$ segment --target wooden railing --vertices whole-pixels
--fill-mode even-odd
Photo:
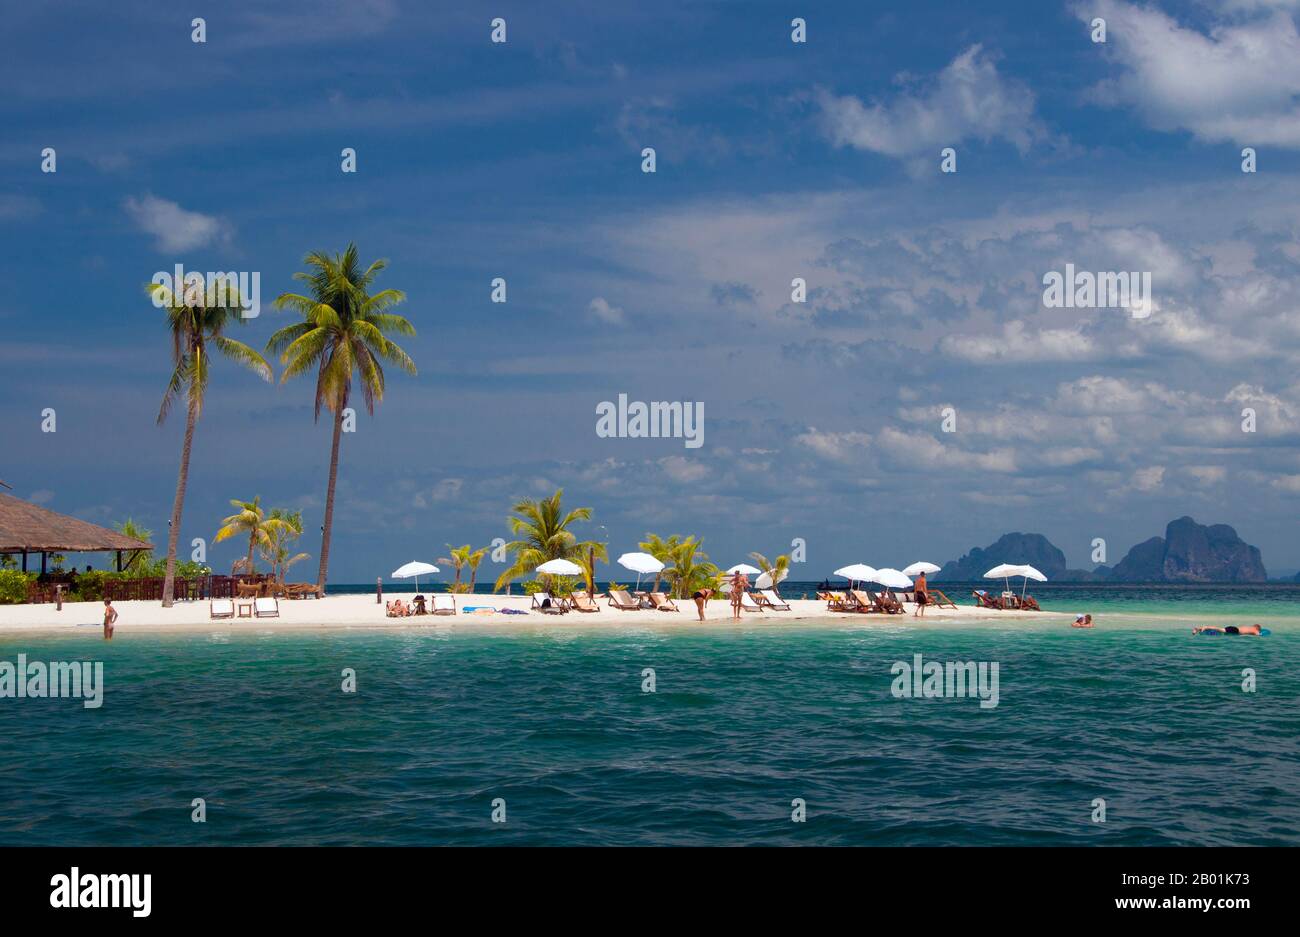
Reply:
[[[263,595],[270,594],[273,588],[271,577],[265,574],[232,576],[215,575],[190,579],[177,578],[174,582],[173,598],[178,601],[202,601],[214,598],[236,598],[243,592]],[[104,580],[103,585],[103,597],[115,601],[161,601],[165,579],[161,577]],[[56,586],[63,585],[65,596],[73,589],[69,581],[29,581],[27,588],[27,603],[54,603]]]

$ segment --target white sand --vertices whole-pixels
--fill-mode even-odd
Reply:
[[[493,630],[562,626],[579,628],[585,626],[674,627],[700,625],[693,600],[677,600],[678,613],[645,610],[619,611],[600,601],[600,612],[590,613],[543,614],[532,609],[527,615],[487,615],[458,613],[453,616],[416,616],[399,619],[386,617],[384,608],[372,595],[332,595],[322,600],[279,600],[280,618],[210,619],[208,602],[179,602],[169,610],[154,601],[126,601],[113,603],[119,614],[115,634],[119,637],[135,633],[193,632],[206,625],[225,630],[237,628],[299,630],[346,628],[443,628]],[[905,615],[842,613],[828,612],[824,602],[815,600],[789,600],[791,611],[743,612],[742,625],[774,625],[795,621],[824,624],[839,621],[855,624],[883,623],[894,627],[985,619],[1004,623],[1041,619],[1064,620],[1070,617],[1067,613],[1000,611],[963,605],[956,609],[928,609],[923,618],[913,618],[914,606],[907,606]],[[66,603],[60,612],[51,604],[0,606],[0,635],[41,633],[84,633],[102,625],[103,602]],[[530,610],[530,596],[456,595],[457,609],[467,605]],[[730,625],[732,609],[724,598],[707,604],[705,624]],[[410,594],[396,593],[384,597],[410,599]]]

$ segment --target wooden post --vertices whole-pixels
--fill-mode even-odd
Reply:
[[[47,561],[48,555],[44,550],[41,554],[41,575],[43,576],[47,574]]]
[[[25,574],[28,570],[28,555],[25,547],[22,554],[22,570]]]
[[[377,581],[376,600],[377,604],[382,604],[382,577],[377,577]]]
[[[120,551],[116,551],[116,568],[119,573],[123,571],[122,556],[122,551],[118,550]]]
[[[64,587],[62,583],[55,586],[55,596],[56,610],[61,612],[63,601],[63,591]]]

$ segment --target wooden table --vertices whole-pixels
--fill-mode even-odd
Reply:
[[[253,602],[237,602],[237,618],[252,618]]]

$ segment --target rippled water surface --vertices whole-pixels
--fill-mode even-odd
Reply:
[[[177,637],[131,636],[108,645],[88,634],[71,638],[0,637],[0,659],[104,660],[107,684],[103,708],[89,711],[73,700],[0,700],[0,844],[106,844],[614,844],[1229,844],[1300,843],[1300,631],[1283,627],[1267,638],[1192,638],[1184,627],[1152,627],[1109,618],[1106,628],[1082,633],[1056,623],[910,629],[877,619],[853,624],[645,630],[571,627],[468,633],[443,628],[403,632],[340,631],[309,635],[234,628]],[[998,662],[1000,704],[981,710],[976,699],[899,699],[891,695],[891,665],[920,653],[926,660]],[[207,823],[191,823],[191,800],[207,800]],[[807,801],[807,823],[790,822],[793,798]],[[344,667],[357,673],[357,693],[339,691]],[[506,801],[506,824],[491,822],[493,798]],[[1245,667],[1257,673],[1257,693],[1241,690]],[[642,692],[643,669],[654,668],[657,692]],[[1091,822],[1097,797],[1106,800],[1106,823]]]

